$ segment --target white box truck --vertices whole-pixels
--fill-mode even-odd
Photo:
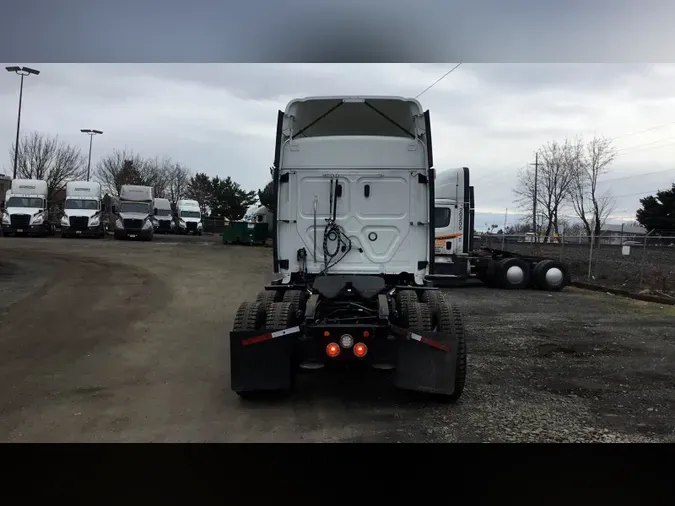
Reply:
[[[298,370],[373,368],[392,371],[391,378],[398,388],[424,392],[453,403],[460,397],[464,388],[467,355],[461,313],[440,290],[425,283],[425,276],[434,270],[434,176],[430,116],[414,98],[381,96],[337,96],[294,99],[278,114],[273,179],[276,207],[273,219],[273,267],[279,278],[262,290],[253,301],[240,303],[230,335],[231,387],[241,397],[255,397],[262,392],[290,392]]]
[[[201,218],[201,209],[198,201],[194,200],[184,199],[177,202],[177,220],[180,233],[198,235],[202,235],[203,229],[203,224]]]
[[[175,231],[176,224],[173,218],[171,202],[165,198],[154,198],[154,206],[156,213],[153,217],[153,222],[156,233],[169,233]]]
[[[46,180],[15,179],[11,182],[11,187],[7,196],[2,221],[3,234],[7,236],[20,235],[27,235],[44,236],[53,234],[53,229],[48,220],[48,186]]]
[[[154,205],[154,191],[152,187],[135,185],[123,185],[120,191],[119,204],[112,209],[116,217],[114,225],[114,235],[115,239],[136,238],[149,241],[152,240],[154,233],[154,226],[151,217],[155,214]]]
[[[64,213],[61,219],[61,237],[75,237],[79,236],[103,238],[106,234],[102,217],[102,194],[100,182],[73,181],[66,184],[66,197],[64,205]]]

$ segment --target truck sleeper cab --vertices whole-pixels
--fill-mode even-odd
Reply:
[[[185,199],[177,201],[177,220],[179,232],[185,234],[202,235],[203,229],[203,224],[201,218],[201,208],[198,201]]]
[[[273,267],[279,278],[259,293],[255,301],[240,304],[230,336],[232,387],[238,395],[248,397],[262,391],[288,391],[298,370],[351,366],[394,370],[393,383],[400,388],[438,394],[451,401],[457,400],[463,391],[466,358],[461,316],[438,289],[425,285],[425,276],[434,270],[434,176],[429,115],[416,100],[397,97],[320,97],[294,100],[279,114],[273,178],[277,203],[273,219]]]
[[[66,198],[64,204],[64,213],[60,220],[61,230],[61,237],[65,238],[78,236],[103,238],[105,234],[104,220],[102,214],[102,197],[101,186],[98,182],[75,181],[66,183]]]
[[[8,236],[21,235],[44,236],[53,234],[53,229],[49,222],[47,197],[48,193],[47,181],[42,180],[14,179],[6,196],[5,209],[2,219],[3,235]]]
[[[173,221],[171,202],[165,198],[154,198],[154,207],[157,213],[152,217],[154,228],[156,233],[169,233],[175,231],[176,224],[174,220]]]
[[[115,226],[114,235],[115,239],[139,239],[148,241],[152,240],[154,233],[154,226],[151,217],[154,213],[154,194],[153,187],[133,185],[122,185],[120,193],[119,204],[112,210],[116,217],[114,225]]]

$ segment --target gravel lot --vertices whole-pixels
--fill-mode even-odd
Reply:
[[[270,277],[271,251],[265,248],[221,245],[216,238],[158,238],[152,243],[83,240],[0,238],[0,441],[71,441],[376,442],[582,441],[617,442],[675,441],[675,346],[672,340],[675,309],[571,288],[561,293],[505,292],[476,286],[449,290],[465,313],[470,335],[468,387],[458,406],[435,405],[400,395],[379,375],[337,377],[319,373],[300,378],[297,393],[285,402],[243,403],[229,388],[228,332],[238,303],[251,298]]]

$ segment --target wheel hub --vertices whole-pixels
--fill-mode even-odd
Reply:
[[[524,278],[524,272],[520,267],[516,266],[511,266],[506,273],[506,277],[507,281],[511,284],[518,284],[522,282]]]
[[[555,267],[551,267],[553,268],[548,269],[545,275],[546,282],[552,286],[557,286],[561,284],[563,280],[563,273],[561,269]]]

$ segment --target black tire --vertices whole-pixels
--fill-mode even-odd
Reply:
[[[493,288],[498,286],[498,262],[492,259],[489,259],[484,267],[478,271],[478,278],[485,286]]]
[[[532,277],[533,277],[532,284],[535,288],[546,291],[559,291],[565,288],[570,282],[570,276],[568,268],[564,263],[551,259],[547,259],[539,262],[533,270]],[[555,284],[551,278],[555,278],[559,276],[547,276],[547,275],[551,269],[558,269],[560,276],[560,281]]]
[[[283,302],[291,304],[294,312],[298,312],[299,311],[304,312],[306,303],[305,294],[300,290],[288,290],[284,292],[282,300]]]
[[[260,303],[266,311],[270,306],[270,304],[274,303],[279,301],[280,292],[277,290],[263,290],[257,294],[256,298],[256,302]]]
[[[467,362],[467,356],[466,339],[462,316],[458,308],[448,303],[439,306],[434,313],[434,320],[440,332],[447,332],[456,337],[458,342],[457,355],[455,371],[455,388],[453,393],[449,395],[436,395],[436,398],[440,401],[451,403],[457,402],[463,393],[466,378]]]
[[[407,307],[407,314],[408,328],[413,331],[428,332],[433,330],[433,325],[432,312],[430,308],[426,303],[412,302]]]
[[[294,326],[297,321],[296,312],[290,302],[273,302],[268,308],[266,312],[265,330],[270,331],[282,330]]]
[[[257,321],[261,314],[265,313],[266,317],[264,321],[264,329],[269,332],[286,329],[297,324],[297,318],[296,314],[293,310],[291,303],[285,302],[274,302],[270,304],[266,311],[262,311],[262,305],[258,302],[252,303],[243,303],[237,313],[241,320],[251,322],[255,319]],[[258,400],[267,398],[270,396],[287,396],[291,394],[295,386],[295,374],[292,375],[290,388],[276,391],[236,391],[237,395],[246,400]]]
[[[437,307],[443,304],[447,304],[446,294],[440,290],[425,290],[422,295],[422,301],[426,303],[430,308],[432,312],[436,311]]]
[[[525,288],[529,285],[530,279],[530,268],[528,263],[521,259],[513,257],[514,258],[504,258],[498,262],[496,270],[497,274],[496,278],[499,286],[504,289],[520,289]],[[514,280],[509,280],[509,269],[520,270],[521,278]]]
[[[396,303],[396,307],[398,312],[400,325],[405,328],[409,327],[409,323],[408,314],[409,314],[411,305],[418,302],[418,298],[416,292],[412,290],[401,290],[395,295]]]
[[[239,305],[236,313],[233,325],[233,331],[251,331],[261,329],[265,321],[265,317],[264,306],[257,302],[244,302]]]

